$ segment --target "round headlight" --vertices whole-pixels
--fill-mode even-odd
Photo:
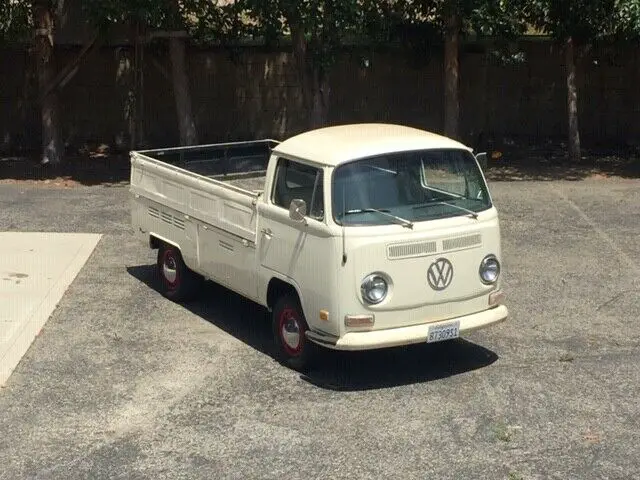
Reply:
[[[370,304],[378,304],[384,300],[388,292],[388,285],[386,280],[380,274],[371,274],[364,279],[361,285],[361,293],[364,300]]]
[[[500,264],[497,258],[493,255],[487,255],[482,261],[480,265],[479,274],[482,282],[486,284],[491,284],[495,283],[498,279],[500,274]]]

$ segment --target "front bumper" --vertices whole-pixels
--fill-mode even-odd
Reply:
[[[312,341],[331,349],[342,350],[365,350],[392,347],[420,343],[426,343],[429,327],[442,324],[455,320],[460,320],[460,335],[504,321],[508,316],[508,308],[504,305],[499,305],[484,311],[441,321],[405,327],[369,331],[349,332],[339,338],[312,331],[307,331],[307,337]]]

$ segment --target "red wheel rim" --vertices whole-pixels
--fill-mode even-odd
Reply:
[[[287,353],[292,356],[298,356],[302,351],[304,343],[304,328],[302,323],[296,310],[290,306],[286,306],[279,315],[278,333],[283,347]]]
[[[177,258],[172,250],[169,249],[164,251],[162,259],[162,273],[163,279],[165,283],[170,289],[174,290],[178,287],[180,279],[179,275]]]

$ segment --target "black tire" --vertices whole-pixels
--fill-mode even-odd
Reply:
[[[288,367],[300,372],[308,371],[313,365],[317,355],[317,346],[306,338],[305,332],[309,329],[297,295],[293,294],[284,294],[277,302],[272,313],[272,329],[278,362]],[[287,329],[291,335],[285,338]]]
[[[198,295],[204,279],[198,274],[189,269],[184,262],[180,250],[172,245],[165,244],[161,244],[158,250],[157,263],[157,270],[160,281],[160,290],[163,296],[176,302],[185,302],[193,299]]]

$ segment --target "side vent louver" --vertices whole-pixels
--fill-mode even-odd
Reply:
[[[176,217],[174,217],[173,220],[173,225],[179,229],[184,230],[185,226],[185,224],[183,220],[179,219]]]
[[[173,216],[165,212],[161,212],[161,219],[165,222],[171,224],[173,223]]]
[[[387,246],[387,254],[389,259],[395,259],[415,257],[424,256],[437,252],[437,245],[435,241],[428,242],[420,242],[401,244]]]
[[[185,224],[184,220],[178,218],[168,213],[159,211],[159,210],[153,207],[149,207],[148,212],[149,216],[160,219],[166,223],[174,226],[179,229],[184,230],[185,228]]]

